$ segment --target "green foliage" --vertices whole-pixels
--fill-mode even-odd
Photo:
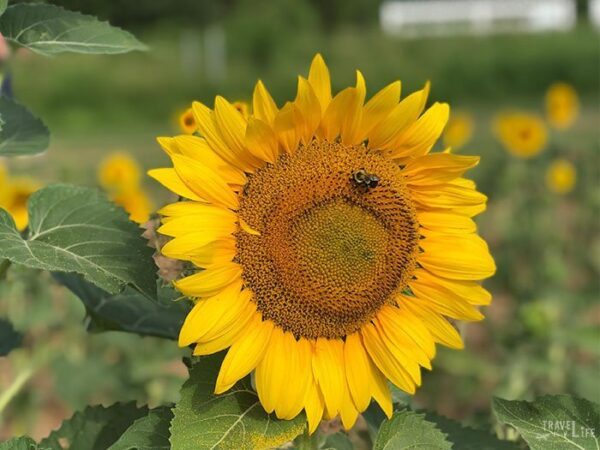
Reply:
[[[0,450],[37,450],[38,447],[34,440],[29,437],[23,436],[22,437],[18,437],[2,443],[0,443]]]
[[[0,117],[1,121],[0,132],[0,157],[5,156],[11,156],[30,155],[42,152],[48,147],[49,141],[49,131],[40,119],[32,115],[26,107],[11,99],[0,95]]]
[[[219,370],[223,355],[218,354],[201,358],[191,369],[189,379],[184,384],[181,391],[181,399],[174,409],[174,416],[171,426],[171,442],[173,450],[202,450],[207,449],[234,450],[251,450],[270,449],[293,439],[302,432],[306,425],[306,418],[302,413],[293,420],[279,420],[264,411],[255,392],[252,388],[248,378],[239,382],[229,391],[222,395],[213,395],[214,385]]]
[[[15,330],[11,322],[5,319],[0,317],[0,357],[6,356],[13,350],[21,345],[22,335]]]
[[[169,441],[170,434],[169,429],[170,424],[173,414],[170,407],[165,406],[150,410],[147,415],[136,420],[124,433],[108,450],[169,450],[171,447]]]
[[[147,415],[148,411],[146,407],[138,408],[133,401],[125,404],[118,403],[108,407],[99,406],[87,407],[84,411],[75,413],[73,417],[63,422],[60,428],[52,433],[39,444],[40,448],[51,450],[63,450],[65,442],[69,448],[87,450],[106,450],[138,419]]]
[[[10,215],[0,209],[0,239],[4,243],[0,248],[0,256],[28,267],[52,271],[77,272],[99,287],[113,294],[117,293],[128,284],[135,286],[140,292],[152,297],[156,296],[156,279],[155,268],[152,258],[152,251],[141,236],[141,230],[133,223],[128,221],[126,213],[111,203],[99,192],[93,189],[66,185],[53,185],[37,192],[29,199],[29,231],[25,239],[19,234]]]
[[[567,395],[548,395],[539,398],[532,402],[522,401],[510,401],[497,398],[493,398],[493,410],[500,421],[516,428],[532,450],[567,450],[600,448],[600,438],[598,434],[600,427],[600,405],[586,400]]]
[[[0,19],[0,32],[7,40],[28,48],[35,52],[46,55],[51,55],[63,52],[71,52],[93,54],[117,54],[146,48],[132,34],[112,26],[93,17],[70,11],[51,4],[16,4],[7,8],[5,12]]]
[[[113,295],[85,281],[81,276],[71,273],[54,273],[54,278],[60,283],[65,286],[81,299],[91,320],[87,326],[90,331],[105,331],[112,330],[129,332],[141,335],[161,337],[171,339],[177,339],[180,328],[190,308],[188,301],[176,301],[181,297],[173,288],[159,281],[157,287],[157,299],[151,299],[130,287],[126,287],[123,292]]]
[[[430,450],[449,450],[453,447],[450,442],[446,440],[446,435],[436,428],[434,424],[425,420],[424,415],[407,410],[396,411],[390,420],[386,420],[381,426],[376,440],[373,447],[374,450],[407,450],[421,447]]]
[[[327,436],[327,437],[319,448],[323,450],[353,450],[354,446],[348,435],[342,432],[340,432]]]
[[[8,0],[0,0],[0,16],[4,13],[8,5]]]

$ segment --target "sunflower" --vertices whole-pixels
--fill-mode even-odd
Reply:
[[[573,164],[569,161],[565,159],[556,159],[551,163],[546,172],[546,184],[549,190],[558,194],[566,194],[572,191],[575,185],[577,176],[576,170]]]
[[[495,131],[498,137],[507,150],[515,156],[526,159],[536,156],[545,148],[547,141],[547,135],[546,128],[542,119],[536,115],[523,112],[501,113],[495,120],[494,125]]]
[[[574,88],[570,84],[559,82],[551,85],[546,94],[546,106],[547,116],[550,124],[556,128],[561,130],[569,128],[575,121],[579,112],[579,102],[577,94]]]
[[[459,112],[461,113],[453,114],[450,118],[443,134],[443,141],[444,145],[453,149],[459,149],[468,143],[473,135],[474,123],[472,116],[465,112]]]
[[[0,162],[0,208],[4,209],[13,217],[16,226],[19,231],[23,231],[28,225],[28,215],[27,202],[29,198],[34,192],[40,188],[39,183],[32,179],[24,177],[10,177],[5,167]]]
[[[194,134],[197,130],[197,126],[195,121],[193,112],[191,108],[189,108],[180,114],[178,121],[181,131],[185,134]]]
[[[374,398],[389,417],[393,409],[387,379],[411,395],[421,383],[421,366],[430,370],[437,343],[462,349],[462,339],[448,319],[475,321],[483,318],[477,307],[488,304],[492,298],[477,281],[492,275],[496,269],[485,242],[478,236],[472,217],[485,209],[486,198],[462,173],[478,164],[478,157],[429,152],[440,135],[449,116],[448,104],[436,103],[424,112],[430,85],[400,101],[401,82],[391,83],[365,103],[366,85],[360,71],[355,85],[332,96],[329,71],[320,55],[315,56],[307,78],[299,77],[296,98],[279,108],[260,80],[253,91],[253,114],[246,119],[225,98],[218,96],[212,109],[196,101],[192,107],[201,135],[157,139],[173,162],[173,168],[154,169],[148,174],[184,199],[159,210],[164,220],[159,232],[172,238],[161,250],[165,256],[190,262],[198,271],[175,282],[176,289],[196,302],[179,333],[179,346],[195,345],[194,355],[211,354],[228,348],[214,389],[217,394],[227,391],[240,379],[252,373],[259,399],[266,411],[287,420],[305,410],[311,433],[323,418],[339,416],[347,429]]]

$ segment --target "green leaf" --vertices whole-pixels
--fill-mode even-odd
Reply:
[[[173,450],[201,450],[208,449],[231,450],[256,450],[273,448],[292,440],[302,432],[306,425],[306,418],[302,413],[293,420],[279,420],[264,411],[255,392],[252,388],[248,378],[239,382],[229,391],[221,395],[214,395],[213,392],[223,353],[202,358],[191,368],[189,380],[184,383],[181,392],[181,399],[174,409],[174,418],[171,423],[171,442]]]
[[[429,450],[450,450],[452,447],[451,443],[446,440],[446,436],[430,422],[426,421],[423,414],[418,414],[412,411],[406,410],[396,411],[390,420],[386,420],[381,426],[373,447],[374,450],[399,450],[421,448]]]
[[[94,332],[111,330],[128,332],[146,336],[154,336],[176,340],[180,329],[190,308],[190,301],[176,301],[181,297],[173,288],[158,281],[157,286],[157,298],[153,299],[141,294],[135,289],[128,287],[121,293],[113,295],[87,282],[79,275],[71,273],[53,273],[55,280],[66,287],[82,300],[91,319],[88,326],[88,331]]]
[[[600,430],[600,406],[587,400],[567,395],[548,395],[539,398],[532,402],[522,401],[511,401],[495,398],[492,403],[493,409],[499,421],[512,426],[516,428],[532,450],[549,450],[596,449],[600,448],[600,442],[598,437]]]
[[[4,13],[8,5],[8,0],[0,0],[0,16]]]
[[[81,412],[77,412],[69,419],[63,422],[60,428],[54,431],[46,438],[40,442],[39,447],[44,449],[59,450],[65,448],[92,450],[106,450],[138,419],[147,415],[148,411],[146,407],[137,408],[134,401],[123,404],[115,404],[107,408],[102,406],[88,407]]]
[[[170,450],[170,446],[169,439],[170,435],[169,428],[173,413],[169,407],[162,407],[151,410],[147,415],[136,420],[124,433],[108,450]]]
[[[38,447],[35,441],[29,437],[24,436],[20,437],[14,438],[0,444],[0,450],[37,450]]]
[[[42,121],[33,115],[27,108],[13,100],[0,95],[0,114],[2,125],[0,128],[0,157],[5,156],[15,156],[36,154],[45,151],[49,144],[49,131]]]
[[[144,45],[137,40],[133,35],[119,28],[111,26],[108,22],[103,22],[92,16],[66,10],[58,6],[47,4],[26,4],[22,3],[9,6],[0,18],[0,31],[7,40],[23,46],[43,55],[50,55],[62,52],[71,52],[93,54],[116,54],[145,49]]]
[[[462,450],[518,450],[519,448],[515,443],[507,441],[500,440],[488,432],[470,427],[465,426],[458,422],[451,419],[428,412],[425,412],[425,418],[436,425],[441,431],[447,435],[447,440],[454,444],[454,448]]]
[[[108,201],[103,194],[94,189],[64,185],[54,185],[38,191],[31,196],[28,206],[29,214],[29,235],[24,239],[17,230],[11,217],[6,211],[0,210],[0,257],[28,267],[51,271],[76,272],[82,275],[89,281],[115,295],[129,283],[148,296],[156,297],[156,269],[152,258],[153,250],[147,246],[147,241],[141,237],[141,228],[129,221],[125,212]]]
[[[323,450],[353,450],[354,446],[346,433],[340,432],[327,436],[323,444],[320,448]]]
[[[0,357],[8,355],[12,350],[20,346],[22,339],[22,335],[16,331],[14,329],[11,323],[7,319],[0,318]]]

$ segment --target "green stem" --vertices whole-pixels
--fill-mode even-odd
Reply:
[[[7,271],[11,265],[11,261],[7,259],[0,262],[0,281],[4,279],[5,279]]]
[[[298,450],[314,450],[315,448],[313,440],[310,435],[309,436],[308,430],[305,430],[302,435],[298,436],[297,441],[297,446]]]
[[[6,407],[15,396],[16,396],[31,377],[33,375],[34,371],[33,367],[29,366],[22,370],[14,380],[12,384],[0,395],[0,419],[3,412]]]

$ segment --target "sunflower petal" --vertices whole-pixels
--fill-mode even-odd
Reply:
[[[217,294],[230,284],[235,281],[240,279],[242,272],[242,268],[237,264],[233,263],[229,263],[218,267],[211,268],[181,279],[175,282],[175,286],[180,292],[189,297],[196,298],[200,298],[209,297]]]
[[[277,113],[278,109],[273,99],[260,79],[255,86],[253,97],[253,113],[256,118],[270,125],[274,123],[273,122]]]
[[[345,382],[343,343],[341,340],[331,340],[320,338],[316,340],[313,351],[313,372],[315,379],[322,391],[327,413],[331,417],[335,417],[341,408],[344,397]]]
[[[313,59],[310,67],[308,79],[321,105],[321,111],[326,111],[332,98],[330,76],[329,71],[322,56],[318,53]]]
[[[372,379],[371,368],[368,356],[360,337],[359,333],[354,333],[346,337],[344,348],[344,352],[346,372],[346,376],[348,384],[349,392],[358,410],[363,412],[368,406],[371,399],[371,385]]]
[[[279,146],[276,135],[272,128],[265,122],[259,119],[251,117],[249,118],[248,125],[246,129],[246,144],[249,150],[254,156],[259,158],[266,162],[273,163],[276,161],[279,155]]]
[[[401,81],[397,81],[385,87],[369,100],[364,107],[359,140],[364,140],[371,130],[382,120],[391,113],[391,112],[398,103],[400,98],[401,88]]]
[[[169,190],[181,197],[198,201],[204,201],[204,199],[191,190],[181,179],[173,168],[161,168],[150,170],[147,172],[149,176],[160,183]]]

